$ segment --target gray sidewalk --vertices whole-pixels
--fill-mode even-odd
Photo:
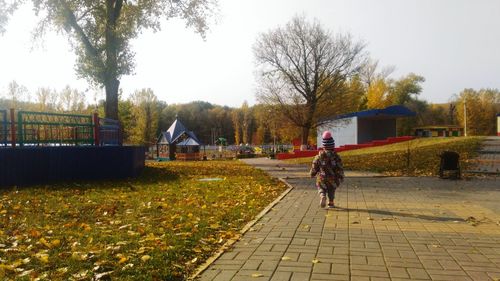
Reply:
[[[477,158],[472,160],[471,161],[473,165],[468,172],[483,174],[487,174],[500,175],[500,137],[487,137],[485,140]]]
[[[500,181],[481,179],[470,181],[450,181],[431,178],[375,178],[360,174],[351,174],[337,193],[337,209],[321,209],[312,178],[298,177],[305,174],[306,168],[294,167],[272,160],[261,159],[247,161],[275,175],[294,174],[294,178],[287,180],[295,188],[254,225],[248,232],[201,275],[198,280],[404,280],[497,280],[500,276]]]

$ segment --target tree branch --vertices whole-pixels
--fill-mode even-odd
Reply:
[[[68,23],[75,32],[77,36],[83,44],[88,55],[90,55],[94,60],[94,61],[98,63],[100,67],[104,67],[104,64],[101,59],[97,50],[90,41],[88,37],[83,30],[79,25],[74,14],[69,7],[65,0],[59,0],[59,2],[63,8],[63,13]]]

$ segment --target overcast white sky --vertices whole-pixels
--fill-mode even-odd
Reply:
[[[412,72],[426,77],[421,98],[434,103],[447,102],[451,96],[466,88],[500,88],[500,1],[492,0],[323,0],[219,0],[221,14],[217,25],[213,25],[205,41],[191,30],[185,29],[182,22],[172,21],[165,24],[162,32],[156,33],[145,32],[133,42],[133,49],[136,53],[136,64],[135,75],[122,77],[121,86],[127,95],[140,88],[152,88],[157,96],[169,104],[201,100],[221,105],[240,106],[245,99],[251,104],[255,104],[255,68],[252,50],[257,34],[285,24],[296,14],[304,14],[309,18],[316,18],[328,29],[334,32],[350,32],[354,37],[367,43],[367,52],[383,66],[395,66],[396,70],[391,77],[397,78]],[[33,92],[40,87],[51,87],[59,90],[68,85],[84,90],[89,88],[85,80],[77,80],[74,71],[75,58],[64,35],[50,34],[46,37],[44,47],[31,50],[31,32],[37,20],[28,6],[15,13],[7,27],[8,31],[0,39],[0,93],[5,92],[9,82],[15,80]],[[88,94],[90,102],[93,98],[93,89]]]

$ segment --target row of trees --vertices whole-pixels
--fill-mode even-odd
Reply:
[[[128,98],[119,100],[119,117],[124,129],[125,143],[153,145],[161,131],[166,131],[177,117],[206,144],[214,144],[219,137],[225,137],[229,144],[249,143],[254,144],[289,143],[300,136],[302,130],[289,120],[285,114],[281,114],[278,107],[261,104],[250,106],[245,101],[240,108],[215,105],[201,101],[184,104],[169,104],[158,99],[151,89],[143,89],[135,92]],[[334,108],[336,113],[344,113],[367,109],[384,107],[396,104],[404,104],[418,113],[416,117],[402,119],[399,125],[400,135],[412,135],[414,126],[435,125],[464,125],[464,108],[467,112],[467,129],[469,135],[494,135],[496,131],[496,113],[500,112],[500,91],[489,89],[474,90],[466,89],[453,97],[449,104],[430,104],[417,98],[423,78],[417,75],[411,74],[399,79],[392,79],[382,75],[368,84],[358,76],[346,83],[340,98],[330,102],[328,106]],[[93,105],[86,104],[83,99],[84,93],[68,86],[59,91],[45,88],[38,89],[34,94],[30,94],[26,88],[12,81],[6,91],[0,94],[0,108],[14,108],[26,110],[90,114],[97,111],[103,116],[105,109],[103,100]],[[311,128],[309,140],[311,144],[315,142],[316,132]]]
[[[85,103],[85,93],[67,86],[61,90],[57,90],[49,88],[39,88],[33,93],[29,92],[25,86],[19,84],[15,81],[11,81],[8,85],[6,91],[0,94],[2,101],[0,105],[1,108],[22,108],[23,110],[59,112],[89,112],[94,111]]]

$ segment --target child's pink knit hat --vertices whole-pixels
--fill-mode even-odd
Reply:
[[[322,135],[322,144],[325,149],[329,150],[333,150],[335,147],[335,143],[333,138],[330,132],[328,131],[324,131]]]

